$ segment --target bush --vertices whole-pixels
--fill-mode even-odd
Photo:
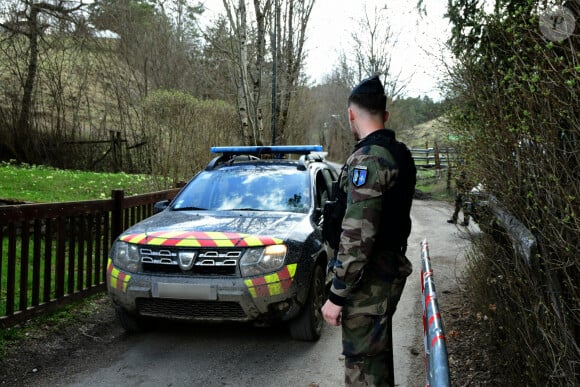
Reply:
[[[144,101],[142,105],[143,113],[143,126],[142,130],[147,143],[146,148],[147,162],[151,173],[158,176],[163,176],[166,180],[166,187],[174,186],[177,182],[188,180],[192,174],[205,166],[211,156],[209,152],[211,146],[226,145],[233,145],[240,142],[237,129],[238,125],[237,114],[235,108],[221,101],[209,100],[199,100],[188,94],[177,91],[165,91],[161,90],[150,94]]]
[[[580,295],[578,279],[580,275],[580,255],[578,210],[580,206],[580,156],[579,152],[580,121],[576,111],[580,81],[580,68],[576,65],[580,46],[580,37],[575,34],[560,42],[552,41],[541,33],[539,19],[544,11],[538,1],[512,2],[497,0],[494,14],[486,14],[481,9],[469,8],[464,1],[453,1],[449,11],[456,32],[451,44],[459,61],[449,85],[454,104],[454,111],[451,121],[456,135],[462,139],[463,154],[467,156],[471,171],[499,201],[504,209],[526,227],[537,240],[537,248],[529,263],[519,255],[505,236],[506,230],[497,229],[484,244],[477,244],[480,250],[472,259],[473,270],[467,282],[472,282],[472,297],[484,300],[480,305],[497,305],[494,323],[489,325],[490,336],[496,340],[499,366],[510,380],[529,385],[575,385],[580,371]],[[578,16],[578,4],[569,3]]]

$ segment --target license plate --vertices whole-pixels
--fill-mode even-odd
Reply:
[[[215,286],[207,285],[192,284],[170,283],[153,283],[152,296],[158,298],[186,299],[193,300],[217,300],[217,289]]]

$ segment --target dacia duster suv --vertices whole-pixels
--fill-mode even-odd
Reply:
[[[287,322],[291,337],[299,340],[314,341],[320,337],[323,321],[320,309],[326,298],[325,272],[330,250],[321,237],[322,207],[331,194],[332,184],[337,178],[336,170],[324,160],[321,146],[273,146],[269,147],[213,147],[210,152],[219,154],[180,191],[173,201],[156,203],[158,213],[128,229],[117,238],[111,248],[107,274],[108,291],[114,303],[118,319],[125,330],[134,331],[142,329],[146,320],[161,318],[204,321],[249,321],[262,323]]]

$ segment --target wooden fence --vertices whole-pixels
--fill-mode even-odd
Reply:
[[[0,206],[0,328],[11,326],[68,301],[81,298],[105,289],[107,259],[111,243],[123,230],[152,215],[154,202],[175,198],[180,189],[173,189],[146,194],[126,197],[123,190],[113,190],[111,199],[103,200],[42,204],[32,204]]]
[[[428,169],[431,168],[442,169],[455,164],[457,160],[457,154],[454,148],[416,148],[410,149],[413,158],[418,168]]]

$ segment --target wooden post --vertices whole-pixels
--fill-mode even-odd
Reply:
[[[114,172],[118,172],[117,163],[116,164],[117,156],[116,154],[117,152],[115,141],[115,131],[111,130],[109,130],[111,149],[112,154],[113,168]]]
[[[62,298],[65,293],[65,277],[66,243],[66,218],[63,216],[59,216],[57,219],[57,236],[56,257],[55,268],[56,266],[55,281],[55,298]]]
[[[116,160],[117,172],[119,172],[123,170],[123,152],[122,145],[121,132],[117,130],[115,139],[116,147],[116,155],[117,159]]]
[[[122,233],[123,229],[123,210],[124,190],[112,190],[112,198],[114,202],[111,217],[111,242],[115,239]]]
[[[439,148],[437,142],[435,142],[434,145],[434,159],[436,171],[436,177],[438,180],[441,176],[441,166],[440,153]]]
[[[114,172],[120,172],[122,169],[122,150],[121,143],[122,145],[121,135],[121,131],[117,131],[109,130],[112,155],[113,163],[113,168]]]
[[[447,168],[447,184],[446,188],[449,193],[451,190],[452,169],[452,164],[450,158],[449,151],[448,147],[446,151],[447,163],[448,167]]]

